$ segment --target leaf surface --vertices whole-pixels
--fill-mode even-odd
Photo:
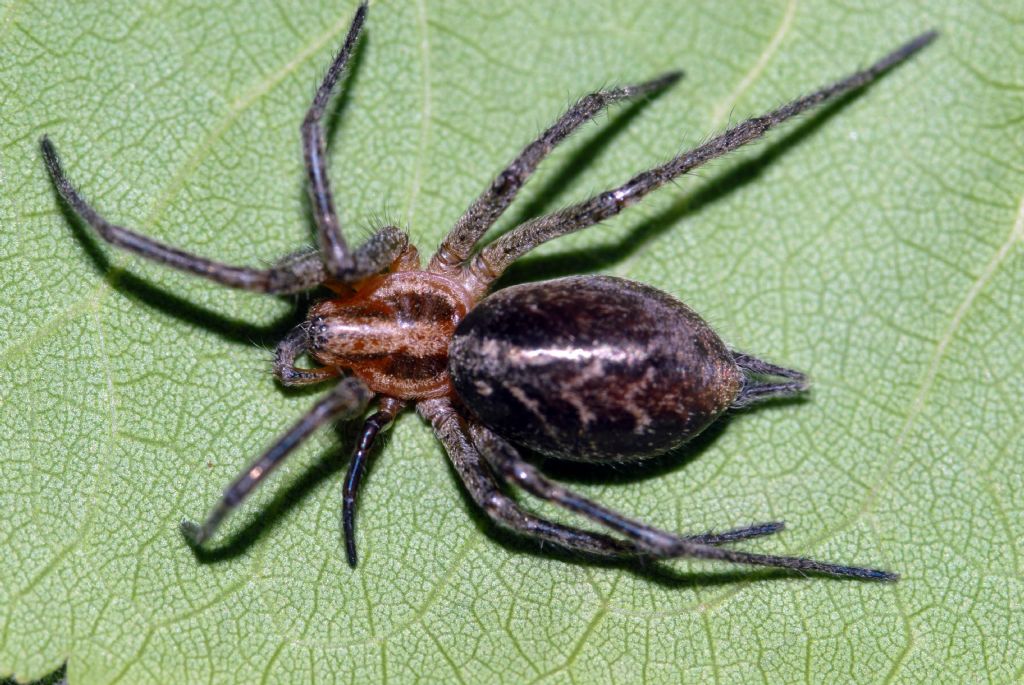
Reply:
[[[638,567],[583,563],[496,533],[470,505],[426,426],[406,414],[374,461],[359,509],[360,568],[346,567],[339,534],[340,480],[353,430],[322,430],[228,523],[220,550],[198,560],[176,531],[180,517],[202,515],[235,473],[313,402],[316,393],[282,391],[270,377],[268,350],[301,313],[291,301],[227,291],[107,249],[59,206],[38,154],[37,139],[51,135],[73,180],[105,216],[169,243],[232,263],[264,264],[311,241],[297,128],[318,79],[347,28],[352,7],[289,0],[202,4],[172,2],[46,3],[7,1],[0,10],[0,494],[3,579],[0,585],[0,673],[38,679],[67,660],[70,683],[405,681],[458,682],[917,682],[1020,679],[1024,654],[1022,617],[1024,362],[1024,50],[1021,3],[661,3],[379,2],[372,5],[366,39],[331,124],[331,172],[348,236],[359,240],[385,218],[403,224],[426,255],[494,173],[575,97],[603,84],[633,82],[682,66],[688,74],[673,90],[639,107],[619,107],[555,153],[497,229],[611,186],[720,130],[865,65],[916,33],[938,27],[943,37],[920,56],[838,107],[804,117],[730,160],[716,162],[600,228],[551,244],[516,268],[506,282],[601,271],[641,280],[675,294],[706,316],[732,345],[812,373],[810,398],[739,414],[656,468],[611,471],[551,470],[594,498],[665,528],[692,532],[784,518],[789,530],[746,548],[896,569],[904,579],[893,585],[801,578],[696,561]]]

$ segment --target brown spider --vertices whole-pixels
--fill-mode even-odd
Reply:
[[[182,531],[197,545],[208,539],[222,522],[283,459],[325,422],[359,416],[376,395],[379,409],[366,420],[345,480],[343,517],[348,560],[355,567],[354,509],[356,493],[374,440],[410,402],[429,421],[472,499],[500,526],[573,550],[608,557],[693,557],[881,580],[898,577],[885,571],[730,550],[719,545],[780,531],[782,522],[763,523],[718,534],[679,536],[627,518],[550,481],[522,457],[507,439],[559,458],[598,462],[642,459],[662,453],[694,436],[727,409],[805,390],[804,375],[728,349],[700,317],[669,295],[640,284],[608,277],[576,277],[511,287],[485,298],[490,287],[509,265],[542,243],[604,221],[669,181],[751,141],[791,117],[870,82],[935,39],[934,31],[918,36],[868,68],[759,117],[749,119],[705,143],[588,200],[525,223],[478,250],[476,246],[544,158],[558,144],[611,103],[652,93],[673,83],[682,75],[675,71],[641,84],[592,93],[580,100],[504,169],[454,226],[424,269],[405,232],[391,225],[380,230],[358,249],[351,250],[342,235],[328,180],[321,118],[360,34],[367,12],[366,3],[359,6],[342,48],[331,64],[300,129],[320,250],[297,253],[266,269],[230,266],[193,255],[107,222],[83,199],[64,174],[54,145],[44,136],[40,144],[48,170],[62,199],[106,241],[141,256],[231,287],[266,293],[296,293],[324,286],[335,294],[313,305],[306,320],[277,345],[273,368],[282,385],[313,384],[352,372],[229,485],[202,525],[183,520]],[[556,523],[530,514],[501,490],[501,483],[522,488],[621,534],[621,538]],[[300,369],[294,363],[305,352],[322,366]]]

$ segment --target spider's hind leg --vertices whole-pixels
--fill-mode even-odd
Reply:
[[[536,468],[523,460],[512,446],[491,431],[479,425],[471,425],[470,430],[475,446],[493,468],[507,483],[515,485],[540,498],[583,516],[625,536],[645,554],[657,558],[687,557],[728,561],[735,563],[814,572],[828,575],[876,580],[896,580],[898,575],[886,571],[827,563],[807,558],[757,554],[728,549],[708,544],[706,536],[679,536],[629,518],[582,496],[563,486],[548,479]]]
[[[493,471],[472,442],[464,424],[448,400],[438,399],[419,402],[417,406],[418,412],[432,424],[435,434],[442,443],[457,474],[477,506],[494,522],[504,528],[539,541],[552,543],[566,550],[612,559],[627,559],[653,556],[650,551],[635,542],[547,520],[528,512],[514,499],[502,491]],[[705,546],[718,545],[772,534],[784,528],[781,522],[759,524],[717,533],[708,533],[687,537],[686,541]]]

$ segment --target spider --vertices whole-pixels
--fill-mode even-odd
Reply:
[[[608,219],[666,183],[761,136],[792,117],[866,85],[931,42],[937,34],[923,33],[866,69],[731,128],[695,148],[587,200],[524,223],[482,247],[477,246],[548,153],[583,124],[613,103],[652,94],[679,80],[681,72],[670,72],[643,83],[595,92],[580,99],[512,161],[468,208],[424,267],[404,231],[386,226],[353,250],[342,234],[327,173],[322,117],[359,38],[369,8],[359,5],[343,45],[328,69],[300,128],[319,249],[292,254],[266,269],[231,266],[185,252],[108,222],[85,201],[65,175],[53,144],[44,136],[41,141],[43,158],[61,199],[105,241],[140,256],[230,287],[270,294],[291,294],[325,287],[334,294],[313,304],[306,319],[277,344],[272,370],[282,385],[301,386],[341,377],[331,390],[229,485],[202,524],[182,520],[181,529],[193,545],[202,545],[218,527],[291,452],[326,422],[360,416],[376,396],[377,410],[366,418],[344,481],[343,524],[348,562],[357,565],[354,527],[356,496],[375,439],[410,404],[429,422],[472,500],[498,525],[575,552],[613,558],[701,558],[876,580],[896,580],[897,574],[806,559],[736,551],[725,544],[779,532],[783,522],[762,523],[718,533],[682,536],[630,519],[553,482],[521,456],[516,444],[559,458],[593,463],[636,460],[658,455],[690,439],[726,410],[806,390],[804,374],[729,349],[697,314],[671,296],[647,286],[618,278],[581,276],[513,286],[488,295],[491,285],[512,263],[541,244]],[[605,527],[606,534],[548,520],[530,513],[505,491],[515,486]],[[312,369],[296,363],[304,353],[321,365]]]

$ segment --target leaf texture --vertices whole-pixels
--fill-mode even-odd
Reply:
[[[264,264],[311,241],[297,128],[313,89],[348,26],[352,3],[259,0],[249,3],[113,2],[72,4],[8,0],[0,10],[0,546],[0,675],[38,679],[66,662],[70,683],[257,682],[1011,682],[1023,676],[1024,346],[1024,5],[1015,3],[632,2],[375,2],[367,35],[331,124],[331,172],[347,235],[358,240],[386,218],[402,224],[426,254],[493,175],[575,97],[604,84],[633,82],[681,66],[687,78],[647,104],[617,108],[553,155],[496,230],[609,186],[737,122],[861,67],[918,32],[938,27],[941,40],[872,87],[664,190],[603,227],[553,243],[514,269],[506,283],[577,273],[609,273],[641,280],[678,296],[706,316],[732,345],[812,374],[810,398],[739,414],[655,468],[610,471],[552,468],[552,472],[611,506],[669,529],[694,532],[782,518],[790,528],[747,548],[890,568],[904,575],[895,585],[834,581],[688,561],[641,567],[587,563],[494,532],[465,496],[426,426],[406,414],[375,459],[359,505],[360,568],[346,567],[340,539],[340,477],[352,439],[351,427],[321,431],[229,523],[219,550],[197,559],[176,531],[180,517],[202,515],[234,473],[311,404],[316,393],[281,391],[269,374],[268,350],[301,312],[293,301],[232,292],[125,256],[98,243],[59,205],[38,153],[39,136],[51,135],[73,180],[106,217],[178,246],[233,263]]]

